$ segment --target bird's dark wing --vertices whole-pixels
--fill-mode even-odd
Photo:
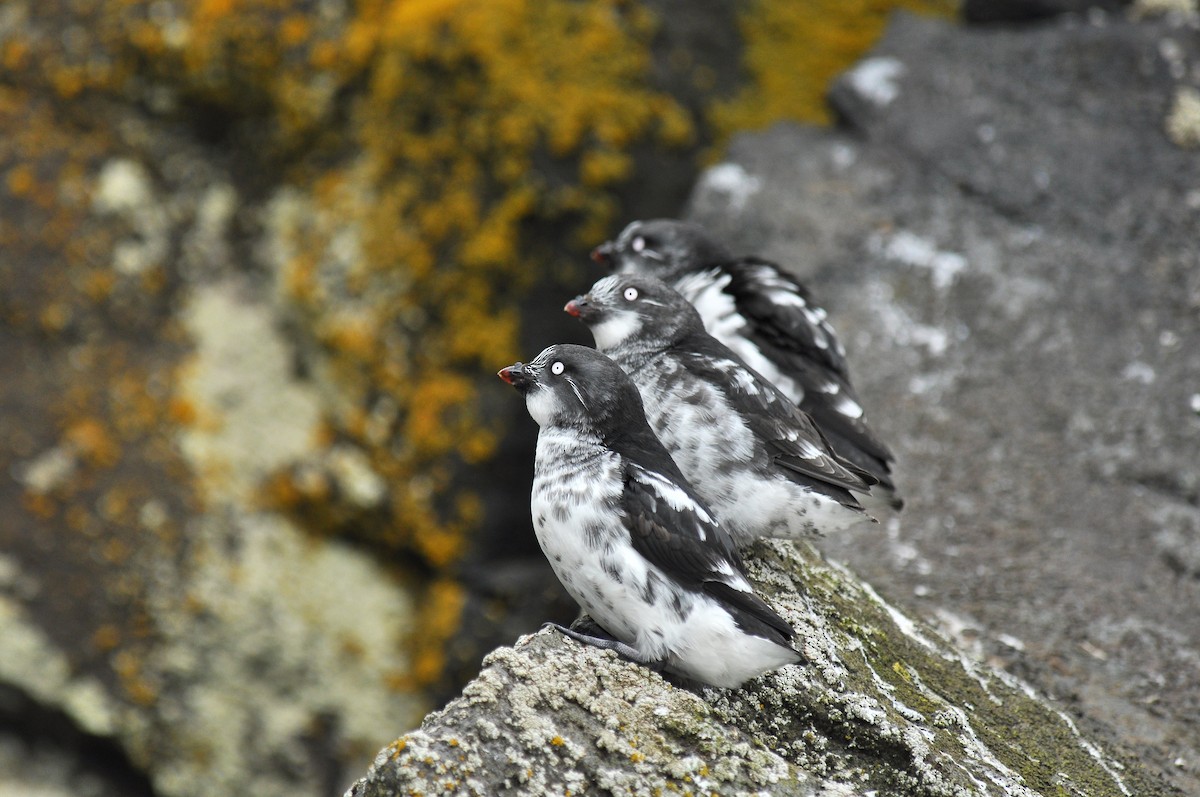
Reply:
[[[734,618],[738,626],[747,632],[776,642],[789,647],[796,634],[789,623],[753,592],[742,591],[722,582],[706,582],[704,586],[705,593],[722,603]]]
[[[806,288],[791,275],[771,262],[752,258],[744,258],[727,263],[723,268],[731,278],[723,290],[732,298],[737,311],[744,321],[741,333],[780,373],[795,382],[802,395],[793,397],[813,418],[841,455],[869,473],[879,482],[891,489],[890,463],[894,458],[887,446],[873,433],[863,418],[861,405],[851,384],[843,349],[822,308],[814,304]]]
[[[706,333],[689,336],[676,346],[675,353],[689,372],[721,390],[731,409],[740,416],[776,463],[799,481],[849,506],[857,506],[858,502],[848,491],[866,492],[876,480],[872,476],[845,462],[835,454],[811,418],[770,382],[747,365],[730,349]]]
[[[643,467],[626,458],[625,487],[623,494],[623,507],[633,546],[640,554],[685,586],[696,590],[705,580],[735,574],[740,564],[731,539],[712,514],[691,490],[674,479]]]
[[[626,459],[623,505],[627,526],[634,549],[684,588],[702,592],[723,604],[743,630],[786,645],[794,636],[791,626],[755,594],[741,570],[741,562],[730,538],[690,489]]]
[[[745,335],[759,344],[768,358],[779,363],[785,374],[796,372],[797,366],[818,367],[825,373],[848,379],[844,351],[822,308],[814,304],[806,287],[774,263],[756,258],[742,258],[725,264],[723,268],[732,278],[723,290],[734,299],[735,306],[746,322]]]

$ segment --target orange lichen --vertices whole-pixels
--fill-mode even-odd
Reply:
[[[337,38],[310,44],[290,30],[286,46],[312,46],[308,59],[345,77],[363,67],[365,93],[351,102],[351,132],[361,157],[346,169],[326,169],[311,178],[319,213],[340,224],[299,229],[283,279],[293,304],[308,313],[345,386],[357,392],[365,384],[385,394],[398,411],[393,436],[367,436],[369,408],[360,404],[330,419],[339,436],[358,442],[390,487],[393,525],[378,528],[440,568],[460,555],[481,515],[481,504],[456,480],[462,463],[481,463],[495,450],[500,430],[480,406],[479,378],[518,356],[515,299],[535,279],[541,266],[526,261],[523,231],[533,219],[558,218],[594,236],[610,221],[616,204],[599,189],[626,179],[632,166],[626,148],[648,138],[669,146],[686,144],[694,134],[690,115],[669,96],[650,87],[648,43],[656,23],[646,11],[612,0],[582,2],[373,0],[359,4]],[[550,185],[533,163],[542,152],[578,163],[575,183]],[[353,230],[361,257],[347,270],[336,254],[349,230]],[[337,306],[348,301],[359,310],[351,320],[339,314]]]
[[[419,630],[412,640],[412,678],[415,685],[426,686],[435,683],[442,677],[445,664],[445,643],[459,627],[460,618],[466,599],[466,594],[461,585],[450,579],[439,579],[433,583],[427,591],[418,616],[422,619]]]
[[[6,178],[7,188],[12,195],[19,196],[30,194],[35,184],[35,178],[33,170],[28,164],[19,164],[8,171]]]
[[[110,467],[116,463],[120,456],[120,448],[108,430],[97,418],[82,418],[72,423],[64,432],[64,438],[85,460],[102,467]]]
[[[112,650],[120,644],[121,640],[121,635],[119,630],[116,626],[109,624],[105,624],[96,629],[92,636],[91,641],[92,645],[100,652],[107,652]]]
[[[120,650],[112,656],[114,672],[119,676],[121,684],[129,698],[138,705],[147,706],[154,704],[158,698],[158,691],[144,673],[145,662],[140,655],[130,650]]]
[[[188,426],[197,422],[198,412],[195,403],[185,398],[178,396],[173,396],[167,403],[167,414],[172,424],[180,426]]]

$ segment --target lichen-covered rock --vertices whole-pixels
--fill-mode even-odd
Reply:
[[[1033,795],[1054,794],[1125,797],[1172,794],[1171,790],[1139,767],[1123,763],[1079,731],[1072,719],[1015,679],[973,661],[935,632],[906,616],[847,571],[821,561],[810,547],[772,541],[755,546],[750,570],[760,588],[798,629],[797,645],[809,659],[754,680],[743,689],[688,691],[609,652],[578,645],[548,631],[492,653],[479,677],[456,700],[380,752],[369,773],[346,793],[354,797],[430,794],[662,793],[777,794]]]

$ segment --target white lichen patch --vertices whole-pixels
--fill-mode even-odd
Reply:
[[[413,614],[410,598],[365,554],[335,542],[314,543],[278,515],[261,514],[222,519],[211,516],[196,521],[190,529],[190,556],[181,575],[165,569],[150,591],[148,607],[163,639],[144,662],[143,671],[157,683],[172,685],[159,696],[159,714],[170,722],[171,748],[180,754],[169,766],[156,767],[156,786],[165,794],[186,795],[203,785],[206,793],[280,793],[279,773],[254,765],[266,755],[296,773],[306,770],[309,741],[324,718],[333,718],[338,747],[359,752],[364,764],[381,741],[420,716],[422,706],[394,685],[409,667],[402,652]],[[155,750],[162,729],[147,727],[133,749]],[[319,784],[294,784],[292,794],[320,795]]]
[[[182,370],[177,396],[194,407],[199,419],[181,431],[181,449],[199,477],[201,490],[215,505],[233,505],[252,510],[261,482],[273,472],[310,454],[316,448],[320,405],[315,389],[293,377],[291,351],[278,329],[270,306],[243,298],[235,284],[225,283],[198,288],[191,296],[181,316],[195,344],[195,354]]]
[[[342,494],[353,504],[362,508],[370,508],[379,506],[387,495],[387,483],[371,466],[367,456],[362,449],[344,444],[339,444],[330,448],[325,459],[331,473],[336,480]]]
[[[881,341],[901,352],[919,347],[924,349],[933,357],[942,357],[950,351],[951,345],[970,333],[966,329],[950,331],[943,327],[924,323],[916,319],[901,302],[897,301],[891,287],[880,281],[872,281],[863,286],[864,302],[875,309],[875,319],[882,333],[879,337]],[[949,369],[942,369],[927,378],[934,384],[948,382],[951,377],[945,375]],[[912,377],[913,392],[919,392],[924,375],[918,374]]]
[[[900,93],[899,82],[906,70],[903,63],[893,57],[871,57],[863,60],[846,75],[851,86],[858,95],[877,107],[885,107],[897,99]]]
[[[736,214],[744,208],[749,199],[760,191],[763,183],[762,179],[749,173],[739,164],[727,162],[709,168],[700,177],[696,191],[721,197],[729,210]]]
[[[138,162],[123,158],[116,158],[106,162],[97,176],[92,195],[92,210],[98,214],[119,216],[129,226],[134,234],[116,243],[112,255],[114,269],[119,273],[128,276],[140,274],[153,267],[162,265],[169,251],[171,222],[166,209],[156,196],[149,172]]]
[[[1172,105],[1165,122],[1167,135],[1174,144],[1183,149],[1193,149],[1200,148],[1200,90],[1189,86],[1179,86],[1176,91]]]
[[[928,271],[934,289],[942,293],[953,285],[968,265],[967,259],[961,254],[939,250],[933,242],[909,231],[900,230],[887,235],[874,235],[868,242],[868,250],[889,260]]]
[[[28,490],[34,493],[44,495],[67,483],[75,471],[78,465],[77,453],[71,444],[63,444],[51,448],[26,461],[15,464],[12,469],[12,476]]]
[[[0,596],[0,682],[18,690],[44,706],[60,709],[83,731],[101,737],[111,737],[118,723],[119,708],[108,696],[101,684],[93,678],[77,676],[64,653],[60,651],[24,613],[16,603]]]
[[[230,241],[233,222],[239,207],[239,197],[233,186],[226,183],[217,183],[207,187],[196,199],[193,222],[182,239],[180,270],[199,278],[204,273],[216,273],[234,257]]]

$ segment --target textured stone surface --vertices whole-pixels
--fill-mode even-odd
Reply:
[[[548,631],[494,652],[462,696],[381,751],[369,773],[346,793],[351,797],[387,797],[411,794],[685,793],[826,795],[877,794],[932,795],[995,794],[1028,797],[1038,794],[1165,795],[1173,792],[1140,766],[1123,763],[1085,736],[1061,709],[1044,704],[1023,684],[970,659],[948,641],[888,604],[846,570],[823,563],[811,547],[762,542],[753,549],[752,577],[795,628],[809,664],[788,666],[736,690],[688,691],[609,652],[581,646]]]

